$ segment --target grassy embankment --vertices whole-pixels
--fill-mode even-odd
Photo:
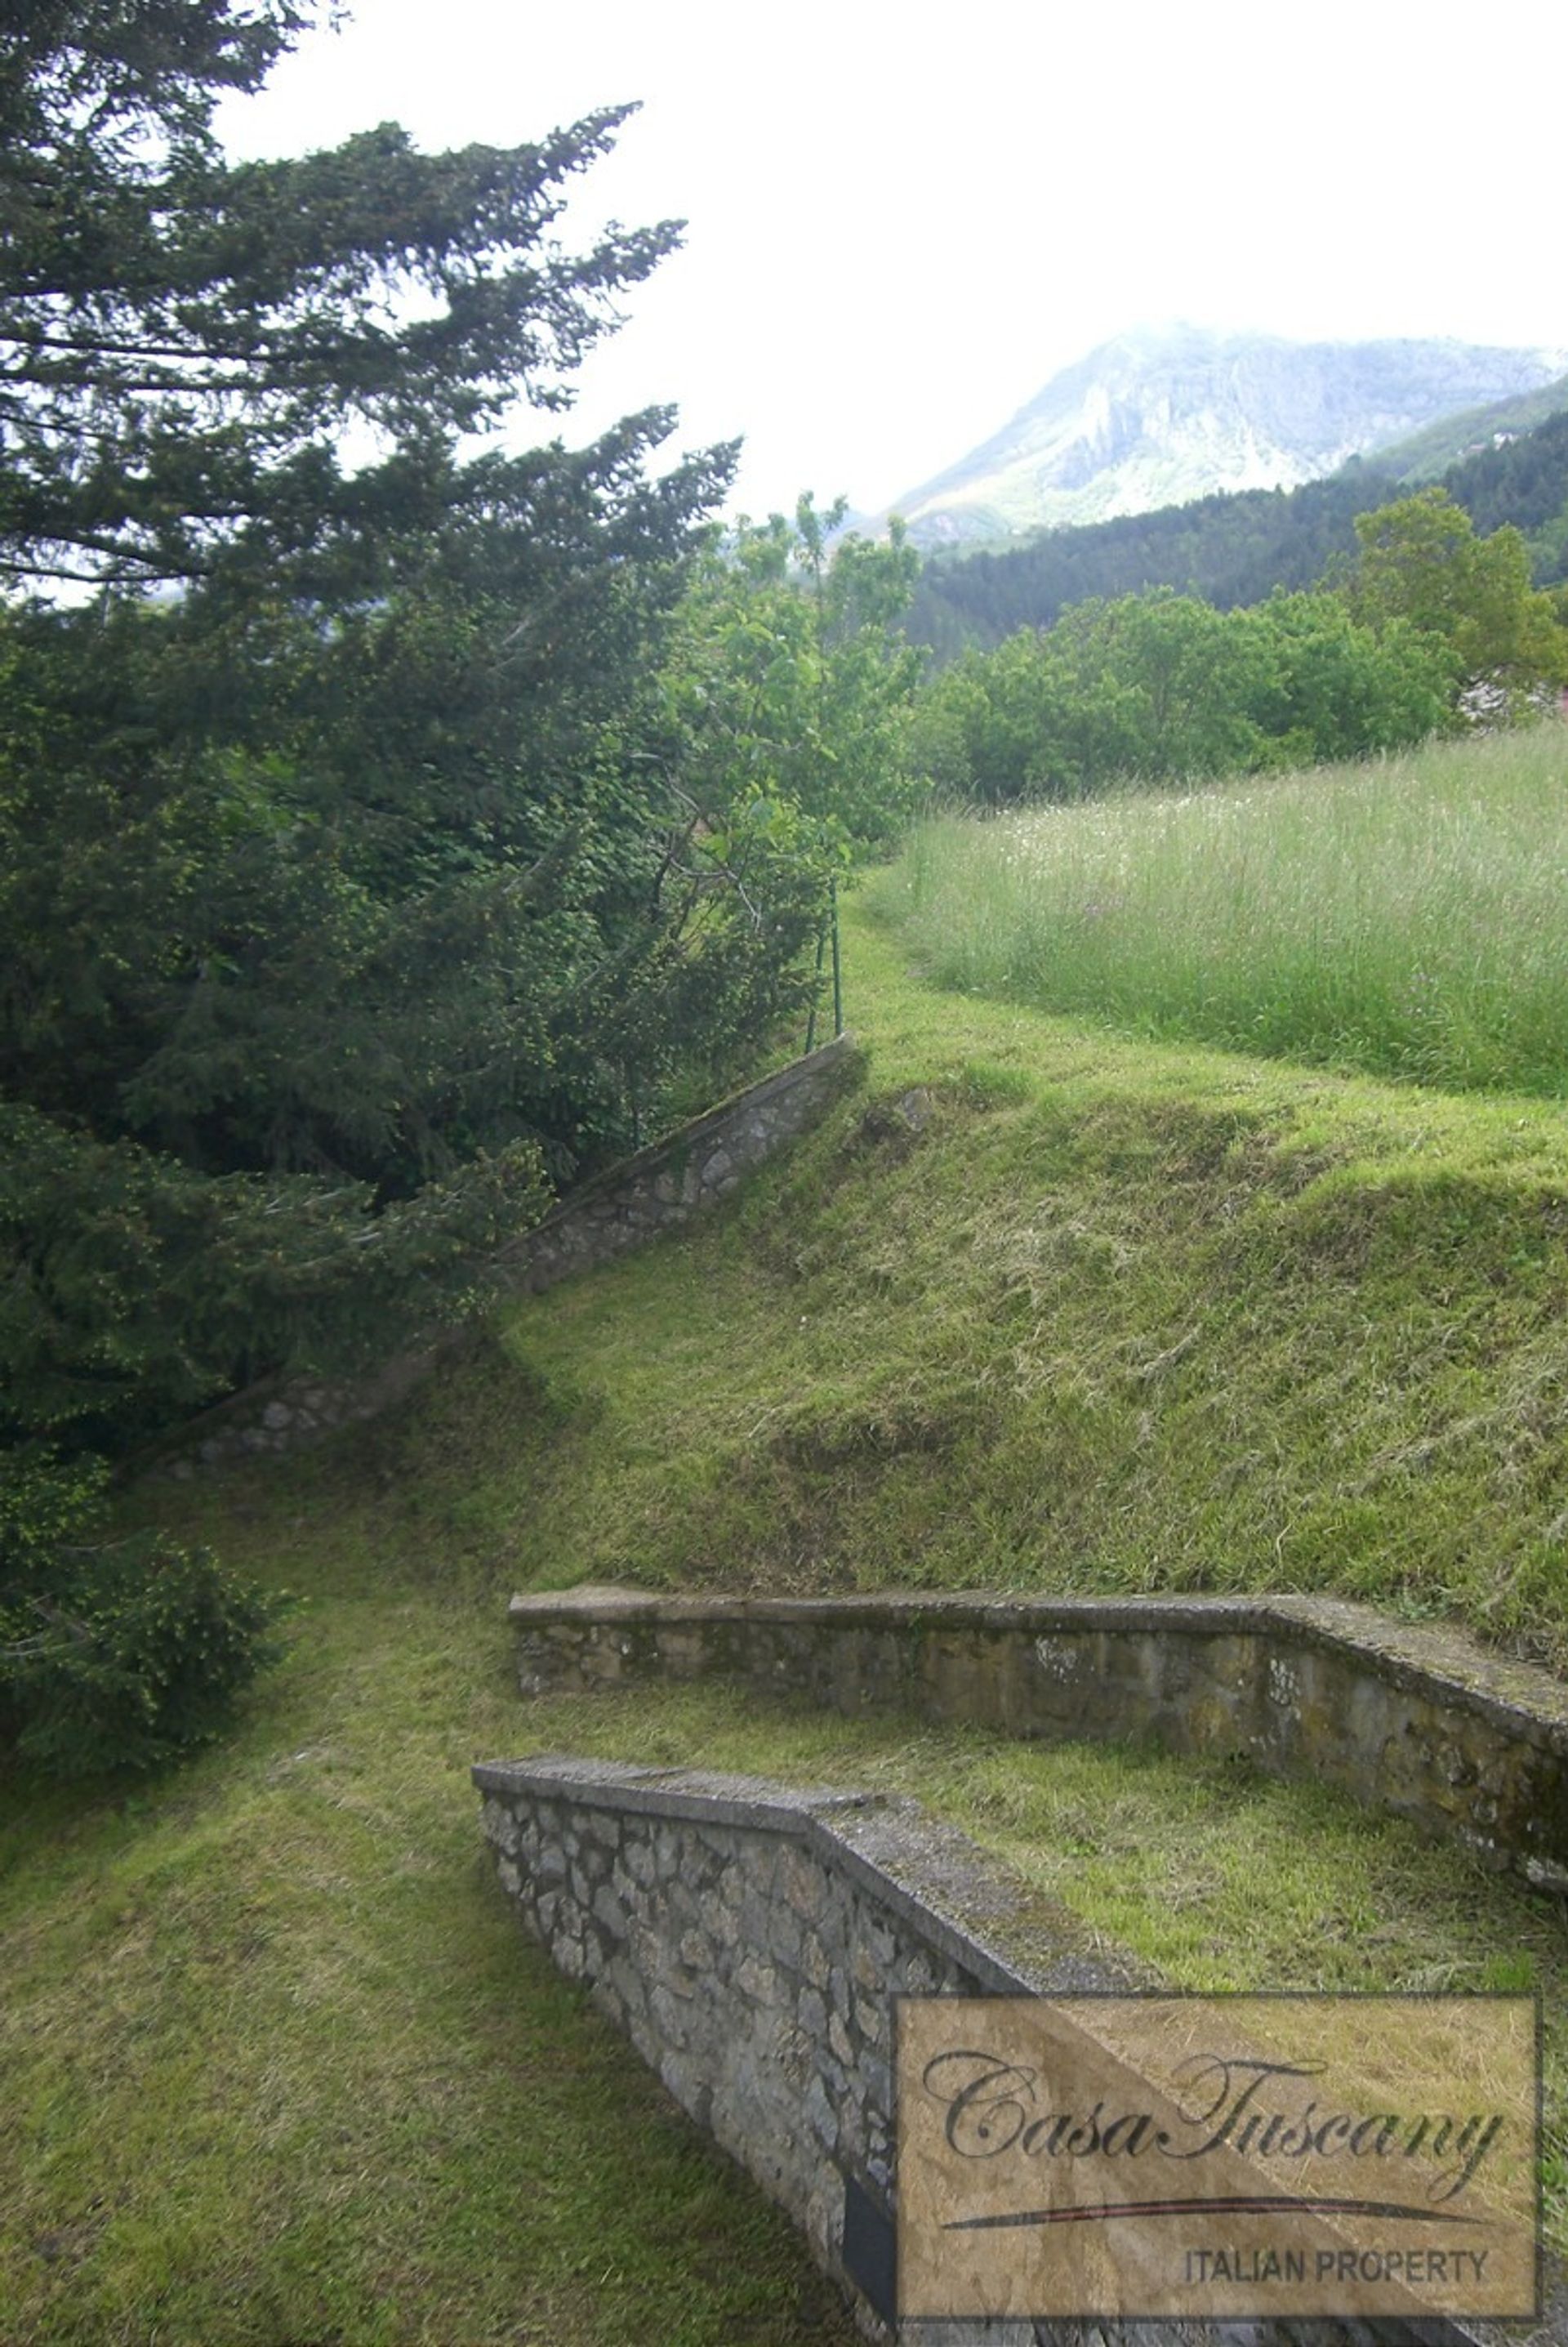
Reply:
[[[909,982],[888,934],[857,923],[850,944],[850,1011],[871,1048],[869,1086],[711,1226],[509,1311],[476,1358],[390,1423],[301,1461],[156,1494],[234,1560],[306,1594],[291,1652],[230,1745],[139,1794],[5,1786],[0,2338],[20,2342],[560,2341],[848,2339],[783,2229],[680,2125],[593,2016],[517,1939],[479,1853],[466,1764],[480,1755],[561,1746],[903,1785],[922,1792],[1153,1965],[1191,1984],[1543,1985],[1553,2017],[1551,2124],[1562,2143],[1568,1951],[1558,1911],[1322,1794],[1128,1753],[1016,1753],[989,1739],[774,1716],[718,1692],[518,1707],[500,1606],[508,1586],[597,1577],[808,1588],[885,1584],[1340,1588],[1568,1658],[1563,1542],[1568,1534],[1568,1128],[1549,1101],[1439,1093],[1144,1041]]]
[[[1362,765],[1176,794],[1133,795],[927,828],[879,896],[939,983],[1108,1020],[1135,1034],[1194,1039],[1237,1051],[1289,1056],[1447,1087],[1568,1094],[1568,725],[1550,723],[1489,741],[1433,746],[1369,768]]]

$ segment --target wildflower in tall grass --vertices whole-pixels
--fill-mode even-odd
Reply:
[[[945,820],[924,826],[879,887],[879,907],[901,924],[930,975],[942,984],[1095,1017],[1136,1033],[1188,1037],[1248,1051],[1354,1067],[1452,1089],[1493,1088],[1568,1096],[1568,727],[1555,722],[1487,740],[1439,744],[1378,763],[1172,794],[1121,796],[986,820]]]

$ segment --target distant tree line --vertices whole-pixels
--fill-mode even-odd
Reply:
[[[1072,604],[1163,587],[1201,598],[1221,610],[1258,603],[1278,589],[1308,589],[1333,567],[1356,557],[1355,518],[1396,497],[1400,481],[1373,457],[1295,489],[1218,494],[1184,505],[1042,535],[1016,547],[927,559],[907,620],[910,636],[947,660],[971,645],[993,646],[1020,626],[1046,627]],[[1440,484],[1484,536],[1512,524],[1529,542],[1536,585],[1568,580],[1568,415],[1565,412],[1497,448],[1481,450],[1450,467]]]
[[[1529,714],[1568,682],[1568,613],[1531,583],[1529,548],[1512,527],[1482,538],[1444,489],[1432,487],[1353,519],[1354,556],[1331,584],[1277,592],[1254,606],[1226,610],[1171,589],[1076,602],[1046,629],[1020,628],[992,651],[968,650],[932,675],[911,714],[908,757],[913,769],[947,795],[983,804],[1078,797],[1127,778],[1158,783],[1317,764],[1395,749],[1469,723]]]

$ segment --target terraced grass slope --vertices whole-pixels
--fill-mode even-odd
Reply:
[[[941,996],[907,979],[894,939],[860,922],[850,945],[850,1010],[869,1046],[868,1082],[719,1226],[512,1309],[472,1366],[377,1440],[387,1490],[372,1501],[348,1466],[316,1469],[341,1532],[402,1554],[461,1555],[524,1586],[618,1576],[649,1583],[806,1589],[888,1586],[1330,1590],[1442,1616],[1560,1665],[1568,1656],[1568,1117],[1556,1104],[1516,1095],[1460,1096],[1127,1039],[971,996]]]
[[[466,1362],[388,1421],[311,1456],[136,1498],[304,1598],[290,1653],[229,1746],[146,1788],[52,1792],[13,1774],[0,1806],[0,2334],[17,2342],[333,2341],[786,2342],[850,2337],[780,2225],[668,2112],[631,2058],[518,1942],[481,1859],[468,1762],[551,1743],[911,1784],[1178,1978],[1557,1987],[1563,1943],[1559,1911],[1317,1796],[1118,1755],[1022,1755],[915,1728],[774,1720],[717,1696],[523,1710],[513,1691],[503,1600],[510,1587],[605,1576],[736,1586],[1288,1587],[1337,1589],[1471,1624],[1562,1666],[1567,1659],[1568,1116],[1546,1099],[1440,1092],[1145,1040],[911,981],[896,939],[860,917],[848,938],[849,1009],[869,1055],[862,1089],[710,1225],[508,1310]],[[1562,2058],[1553,2052],[1553,2134],[1563,2135]]]

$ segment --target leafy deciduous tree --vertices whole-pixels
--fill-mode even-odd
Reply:
[[[745,821],[833,860],[860,854],[894,835],[904,814],[898,784],[900,724],[921,664],[898,628],[919,564],[896,526],[889,542],[879,544],[850,536],[832,544],[843,505],[820,515],[809,495],[799,501],[792,521],[776,514],[764,526],[743,525],[728,546],[714,548],[693,580],[667,669],[667,710],[676,759],[702,830],[713,833]]]
[[[972,651],[932,681],[915,717],[911,749],[921,770],[950,789],[995,804],[1017,797],[1071,798],[1125,778],[1178,780],[1359,755],[1417,741],[1445,722],[1451,678],[1442,641],[1400,618],[1377,630],[1355,618],[1339,594],[1280,595],[1256,608],[1221,614],[1195,598],[1163,593],[1077,605],[1047,631],[1021,630],[988,655]]]
[[[1346,589],[1352,610],[1367,624],[1381,629],[1398,620],[1441,641],[1451,661],[1456,708],[1478,694],[1498,696],[1506,708],[1519,708],[1543,688],[1568,682],[1568,636],[1558,624],[1549,598],[1532,588],[1529,551],[1519,531],[1509,525],[1480,538],[1468,514],[1441,488],[1430,487],[1356,519],[1359,556]]]

